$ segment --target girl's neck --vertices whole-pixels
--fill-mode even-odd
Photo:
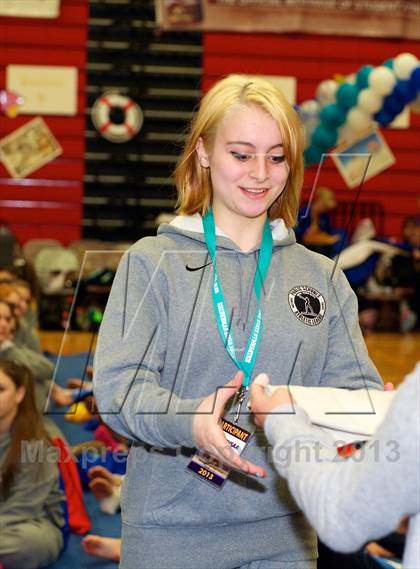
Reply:
[[[266,219],[266,215],[255,218],[245,218],[241,216],[236,216],[231,214],[228,216],[218,211],[213,209],[213,213],[216,226],[238,246],[244,252],[249,251],[259,246],[261,242],[264,225]]]

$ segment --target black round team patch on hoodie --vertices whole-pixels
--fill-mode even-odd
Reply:
[[[291,310],[300,321],[310,326],[314,326],[320,324],[324,316],[326,309],[326,303],[322,294],[312,287],[303,285],[299,285],[289,291],[288,299]]]

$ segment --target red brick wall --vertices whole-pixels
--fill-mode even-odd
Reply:
[[[5,68],[10,64],[73,66],[78,67],[78,107],[76,116],[47,116],[43,117],[63,148],[63,154],[24,179],[12,179],[5,168],[0,163],[0,220],[7,221],[21,243],[33,238],[56,238],[65,244],[80,237],[81,233],[85,142],[85,122],[84,117],[85,99],[87,31],[89,9],[88,0],[61,0],[60,17],[53,19],[0,17],[0,89],[5,87]],[[0,118],[0,138],[33,119],[33,115],[21,115],[14,119],[9,118],[2,114]]]

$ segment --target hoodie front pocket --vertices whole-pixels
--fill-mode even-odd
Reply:
[[[185,472],[185,479],[183,485],[178,488],[173,488],[174,492],[170,498],[163,502],[162,502],[156,494],[157,500],[153,500],[153,505],[149,502],[151,508],[150,515],[156,525],[173,525],[184,524],[189,525],[189,516],[186,515],[187,511],[187,503],[192,495],[195,494],[194,483],[203,484],[203,482],[194,480],[193,476]]]
[[[157,470],[154,464],[154,481],[150,484],[144,519],[147,524],[159,526],[180,527],[200,527],[231,523],[253,522],[296,512],[297,508],[287,489],[287,485],[271,468],[268,480],[261,481],[238,472],[232,472],[223,487],[218,489],[184,469],[188,462],[166,457],[165,461],[159,461],[161,467]],[[162,462],[166,462],[166,480],[163,479]],[[255,460],[261,462],[261,455]]]
[[[177,457],[167,456],[157,453],[146,453],[147,466],[144,470],[135,468],[136,464],[132,464],[133,468],[128,469],[123,494],[122,507],[123,521],[130,525],[176,525],[179,521],[179,516],[174,517],[175,512],[182,511],[182,504],[193,491],[192,484],[196,483],[201,484],[199,480],[195,481],[193,476],[186,472],[185,468],[189,461],[187,457]],[[175,523],[170,523],[173,517]]]

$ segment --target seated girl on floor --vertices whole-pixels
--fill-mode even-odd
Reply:
[[[74,394],[72,390],[64,388],[55,383],[51,383],[54,373],[54,364],[45,356],[23,345],[17,345],[15,342],[15,331],[18,320],[11,304],[0,297],[0,360],[8,360],[15,361],[30,368],[34,376],[35,384],[35,398],[38,409],[42,412],[46,408],[46,403],[49,397],[59,406],[63,406],[72,404],[74,400]]]
[[[59,472],[54,457],[52,444],[44,428],[42,418],[35,405],[32,374],[28,368],[10,361],[2,360],[0,364],[0,556],[0,565],[7,569],[34,569],[50,564],[57,559],[63,547],[65,522],[65,498],[59,487]]]
[[[31,301],[30,290],[24,288],[25,281],[12,281],[8,282],[0,281],[0,299],[4,300],[12,306],[17,320],[17,324],[15,332],[15,340],[16,345],[25,347],[37,353],[41,352],[38,335],[34,325],[26,318],[29,310],[29,302]]]

